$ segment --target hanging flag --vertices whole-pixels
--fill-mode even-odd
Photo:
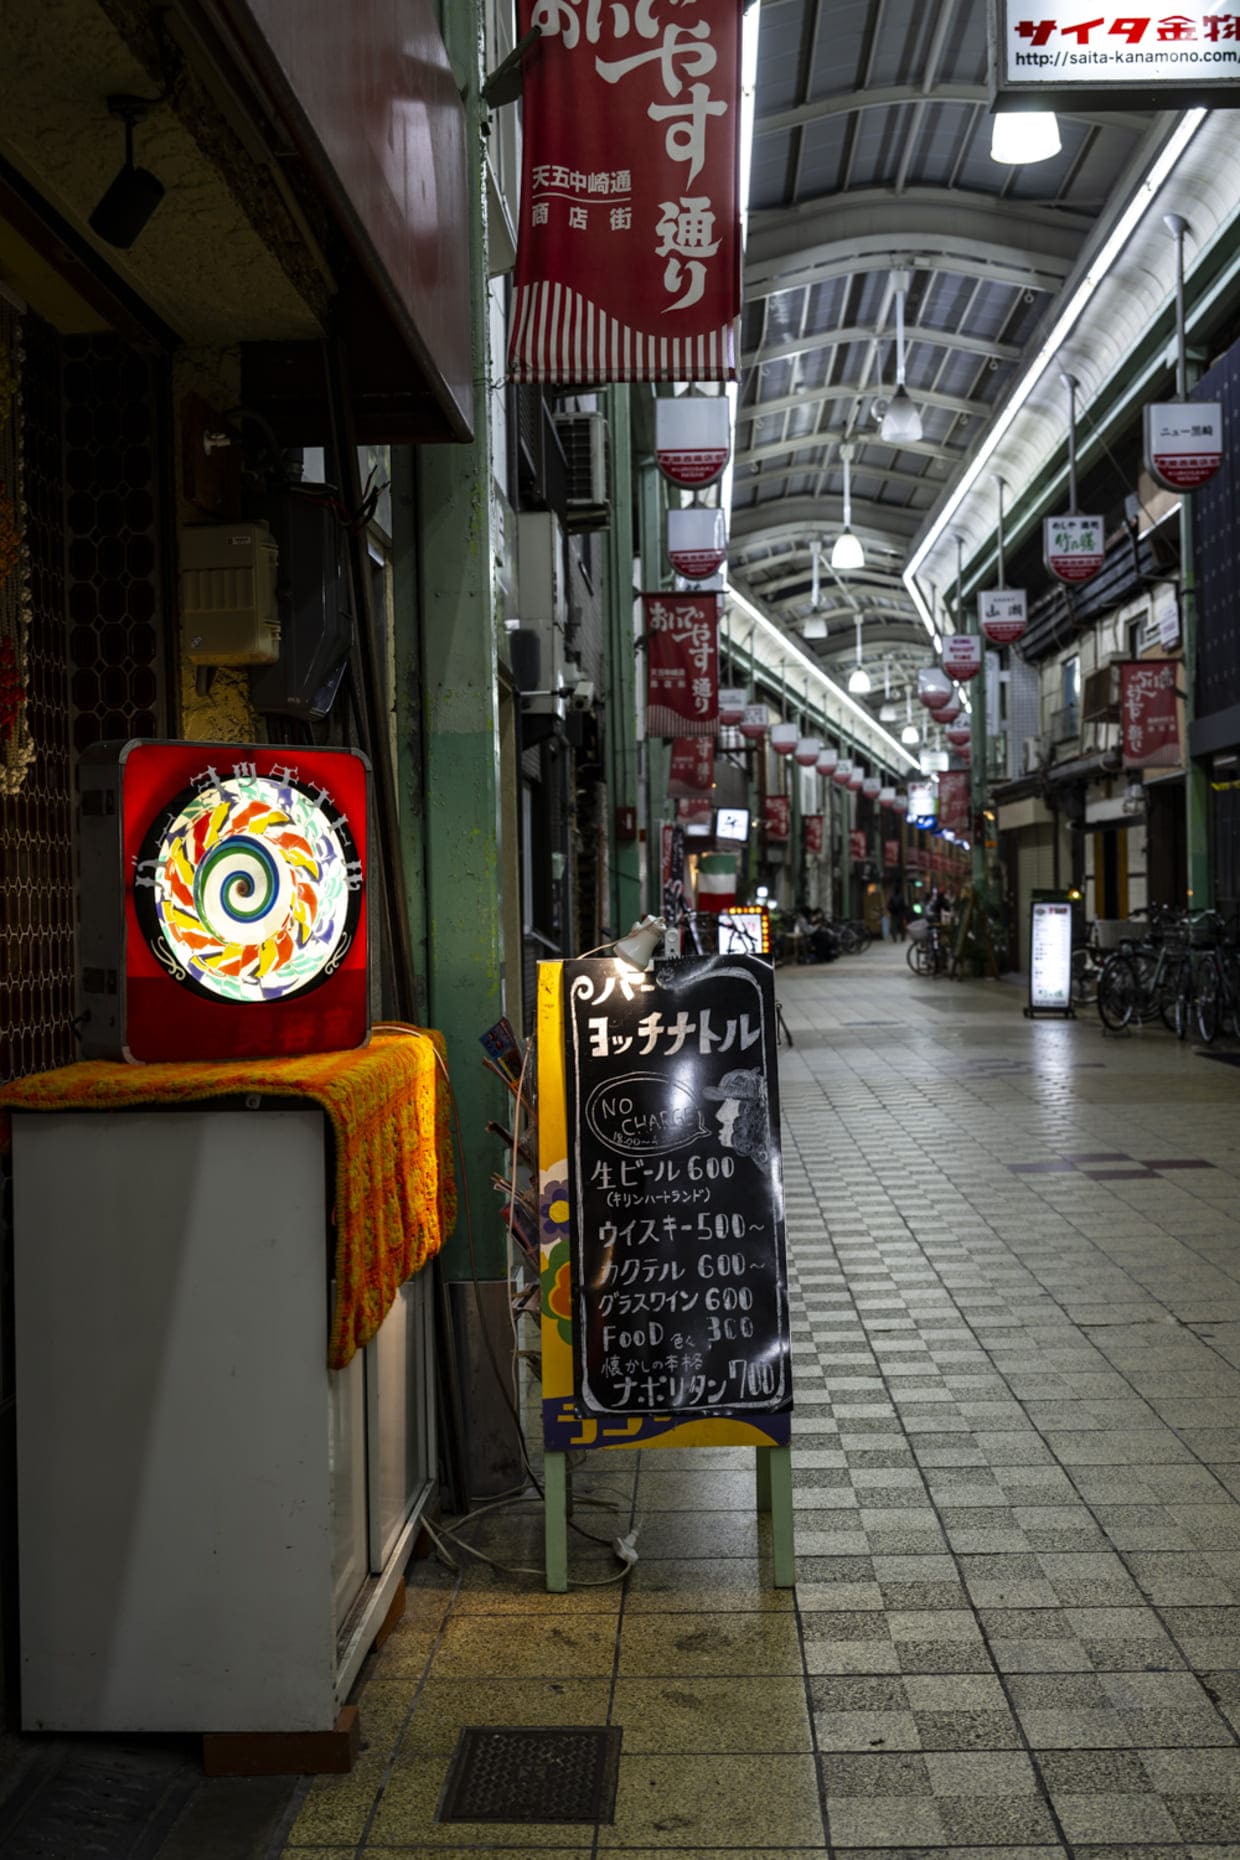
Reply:
[[[702,855],[698,863],[697,894],[697,908],[702,911],[722,911],[731,909],[736,900],[739,863],[739,854],[714,852]]]
[[[900,844],[898,839],[885,839],[884,844],[884,864],[888,867],[898,867],[900,860]]]
[[[849,835],[850,859],[855,862],[863,861],[867,857],[866,834],[861,830],[852,830]]]
[[[961,835],[967,835],[970,822],[970,774],[966,771],[950,771],[939,775],[938,779],[939,797],[939,825],[945,829]]]
[[[685,910],[684,876],[685,864],[685,837],[683,825],[666,823],[662,827],[661,854],[662,914],[669,925],[678,924]]]
[[[1176,674],[1183,661],[1166,659],[1122,662],[1120,668],[1120,704],[1122,728],[1123,762],[1125,768],[1175,767],[1181,761],[1178,724]]]
[[[982,630],[988,640],[997,645],[1012,645],[1024,635],[1027,623],[1027,603],[1025,590],[995,588],[979,594],[979,617]]]
[[[713,793],[715,782],[715,741],[712,736],[673,738],[669,773],[668,794],[673,797],[709,795]]]
[[[803,818],[803,837],[805,854],[812,856],[820,856],[824,850],[824,831],[825,817],[821,814],[805,814]]]
[[[1105,556],[1103,520],[1101,516],[1064,515],[1044,521],[1044,559],[1047,569],[1060,580],[1073,585],[1091,580],[1102,566]]]
[[[679,575],[689,580],[702,581],[718,573],[726,556],[728,540],[726,518],[722,509],[695,507],[668,510],[666,520],[666,544],[668,559]]]
[[[736,379],[735,324],[740,308],[738,161],[742,5],[736,0],[696,0],[689,19],[655,19],[652,3],[580,6],[567,0],[520,0],[518,34],[542,31],[524,60],[522,189],[509,356],[509,375],[518,382],[730,381]]]
[[[730,448],[729,402],[725,396],[678,395],[655,400],[655,457],[660,470],[672,483],[695,489],[714,480],[726,465]]]
[[[1219,471],[1223,456],[1222,404],[1191,401],[1147,406],[1144,411],[1145,462],[1156,482],[1171,490],[1192,490],[1209,481]]]
[[[714,736],[718,718],[718,674],[717,629],[721,597],[714,593],[642,595],[647,654],[647,735],[653,737]]]
[[[765,800],[764,817],[767,843],[786,843],[790,836],[790,797],[778,795],[768,795]]]

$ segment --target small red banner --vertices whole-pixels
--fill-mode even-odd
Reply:
[[[865,832],[860,830],[852,830],[849,835],[850,858],[854,861],[860,861],[865,859],[867,855],[866,838]]]
[[[717,634],[720,597],[713,592],[701,595],[677,594],[642,595],[647,652],[647,735],[653,737],[715,736],[718,717],[718,667]]]
[[[897,867],[900,862],[900,847],[898,839],[886,839],[884,843],[884,864],[889,867]]]
[[[735,321],[740,309],[738,163],[741,0],[697,0],[688,17],[656,18],[652,3],[580,6],[575,0],[520,0],[518,32],[542,31],[523,62],[523,183],[509,356],[510,376],[524,382],[725,381],[735,379]]]
[[[713,737],[687,737],[673,739],[669,777],[668,792],[671,797],[709,797],[713,791],[715,779],[715,742]],[[706,805],[709,812],[710,803],[707,799]]]
[[[764,822],[768,842],[787,842],[790,836],[790,801],[787,796],[769,795],[765,799]]]
[[[1142,768],[1176,766],[1181,759],[1177,715],[1176,676],[1181,660],[1128,661],[1121,664],[1121,712],[1124,767]]]
[[[822,855],[824,848],[824,816],[820,814],[808,814],[803,817],[804,850],[809,855]]]
[[[939,820],[942,827],[958,834],[967,834],[970,817],[970,774],[966,771],[954,771],[940,774],[938,779],[939,801]]]

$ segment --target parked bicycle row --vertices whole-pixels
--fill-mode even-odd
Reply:
[[[1155,905],[1146,913],[1132,913],[1147,918],[1143,935],[1123,938],[1113,950],[1099,947],[1097,926],[1091,926],[1089,940],[1073,952],[1073,997],[1078,1006],[1095,1002],[1103,1027],[1116,1032],[1159,1022],[1183,1040],[1193,1033],[1208,1045],[1222,1035],[1240,1038],[1240,930],[1235,919],[1229,920],[1213,909],[1196,912]]]

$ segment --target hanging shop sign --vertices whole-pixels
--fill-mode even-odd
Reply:
[[[1211,480],[1220,468],[1223,456],[1222,404],[1188,401],[1150,405],[1144,411],[1145,461],[1152,476],[1164,487],[1174,491],[1192,490]]]
[[[1120,668],[1120,698],[1123,762],[1125,768],[1144,768],[1177,766],[1181,759],[1178,724],[1176,676],[1183,661],[1167,659],[1122,662]]]
[[[896,791],[893,785],[880,785],[878,797],[881,805],[892,807],[896,805]]]
[[[908,793],[908,815],[911,824],[920,829],[935,827],[938,818],[937,786],[932,782],[910,783]]]
[[[977,675],[981,667],[981,642],[975,635],[956,633],[944,639],[942,651],[942,668],[948,677],[958,682],[966,682]]]
[[[771,732],[771,748],[778,756],[787,757],[794,753],[799,737],[798,727],[793,723],[781,722],[774,725]]]
[[[822,748],[821,740],[815,737],[810,736],[798,739],[794,751],[794,758],[801,767],[811,768],[816,766],[819,754]]]
[[[560,0],[520,0],[518,37],[540,28],[541,36],[524,62],[521,210],[509,350],[509,374],[520,382],[731,381],[736,377],[735,324],[740,308],[738,164],[741,8],[734,0],[695,0],[692,22],[654,21],[649,5],[577,7]]]
[[[804,849],[807,855],[818,856],[824,852],[824,838],[825,816],[821,814],[808,814],[803,816],[803,833]]]
[[[861,790],[862,794],[868,799],[875,800],[879,797],[882,785],[879,776],[866,776],[863,780]]]
[[[701,838],[709,835],[712,829],[714,812],[712,802],[709,797],[679,797],[676,802],[676,820],[684,829],[687,836]]]
[[[671,753],[668,787],[668,795],[674,797],[710,796],[715,786],[715,739],[708,736],[673,738]]]
[[[661,841],[661,879],[662,915],[670,926],[680,922],[686,908],[684,883],[686,852],[684,825],[677,823],[665,823],[662,828]]]
[[[769,795],[765,798],[764,811],[764,821],[767,843],[786,843],[790,837],[790,800],[787,796]]]
[[[1065,583],[1083,583],[1093,578],[1101,567],[1105,558],[1103,518],[1099,516],[1065,515],[1044,520],[1044,561],[1049,572]]]
[[[849,833],[849,845],[850,859],[855,862],[864,860],[867,853],[866,836],[863,830],[854,830]]]
[[[764,738],[769,724],[769,711],[765,704],[746,705],[738,725],[740,732],[747,740],[758,742]]]
[[[945,671],[938,667],[928,667],[918,671],[918,695],[921,702],[930,709],[936,710],[952,701],[954,695],[951,682]]]
[[[660,470],[671,482],[684,487],[697,488],[714,480],[727,463],[730,447],[729,405],[726,396],[679,395],[655,400],[655,457]]]
[[[720,509],[696,507],[684,509],[670,509],[667,513],[666,543],[668,559],[678,574],[689,580],[703,581],[717,574],[726,556],[727,548],[727,529],[725,513]]]
[[[717,632],[721,597],[714,594],[647,594],[642,597],[647,656],[647,735],[670,738],[692,735],[714,736],[718,715],[718,669]]]
[[[939,776],[938,793],[939,823],[942,828],[956,834],[967,834],[970,822],[970,778],[968,772],[950,771]]]
[[[838,758],[831,772],[834,783],[846,788],[850,785],[853,772],[853,764],[850,759]]]
[[[963,706],[954,693],[952,699],[947,703],[937,707],[935,715],[938,722],[945,725],[956,721],[963,713]]]
[[[846,783],[852,793],[860,793],[865,779],[862,770],[855,765]]]
[[[971,726],[967,724],[954,725],[946,729],[945,733],[946,741],[958,750],[969,745],[971,741]]]
[[[1023,636],[1027,625],[1027,597],[1024,589],[995,589],[982,592],[979,596],[979,615],[982,632],[988,640],[997,645],[1012,645]]]
[[[884,863],[886,867],[898,867],[900,860],[900,845],[898,839],[887,839],[883,841]]]
[[[907,814],[909,807],[909,795],[903,791],[897,791],[892,804],[898,814]]]
[[[718,721],[721,726],[734,727],[742,724],[748,705],[748,694],[744,689],[734,688],[722,688],[719,693]]]
[[[1167,16],[1121,14],[1113,8],[1088,19],[1089,7],[1049,15],[1049,9],[1030,9],[1024,0],[991,0],[990,72],[992,101],[1000,103],[1022,99],[1048,108],[1122,110],[1140,101],[1144,106],[1183,109],[1194,103],[1225,107],[1240,102],[1240,42],[1235,37],[1235,18],[1207,0],[1177,5]]]
[[[832,746],[825,746],[820,751],[815,763],[816,771],[822,776],[831,776],[839,763],[839,751]]]
[[[1180,645],[1181,633],[1178,585],[1172,581],[1155,586],[1151,601],[1152,619],[1157,632],[1159,645],[1164,652],[1170,652]]]
[[[1070,902],[1034,899],[1031,904],[1030,963],[1029,1001],[1025,1011],[1027,1016],[1041,1012],[1062,1013],[1072,1018],[1072,908]]]
[[[698,863],[697,884],[697,908],[703,911],[729,911],[736,902],[739,866],[739,854],[735,852],[712,852],[703,854]]]
[[[658,965],[636,988],[618,960],[586,959],[563,964],[563,1050],[568,1115],[563,1178],[543,1186],[543,1203],[555,1192],[567,1203],[567,1267],[574,1403],[580,1415],[626,1417],[625,1444],[695,1416],[786,1414],[792,1400],[790,1317],[782,1208],[773,969],[761,956],[734,954]],[[658,1297],[625,1289],[648,1281],[652,1255],[647,1236],[658,1229],[658,1259],[670,1269]]]
[[[141,741],[89,750],[79,762],[84,1020],[82,1042],[85,1057],[145,1061],[256,1058],[356,1048],[369,1038],[368,940],[366,907],[368,763],[357,751]]]

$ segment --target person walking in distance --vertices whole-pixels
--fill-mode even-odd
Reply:
[[[897,882],[888,900],[888,910],[892,941],[903,942],[905,938],[905,930],[907,914],[907,904],[900,886]]]

